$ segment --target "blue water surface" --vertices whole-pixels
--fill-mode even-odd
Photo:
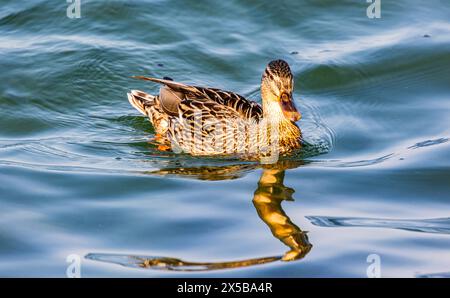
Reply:
[[[81,0],[81,18],[68,18],[66,11],[69,4],[64,0],[2,1],[0,18],[0,276],[66,276],[68,266],[79,256],[81,277],[198,277],[366,277],[374,255],[379,255],[381,277],[448,277],[450,265],[450,3],[443,0],[419,1],[413,0],[381,1],[381,18],[368,19],[366,0],[340,1],[207,1]],[[149,122],[127,103],[126,93],[133,88],[155,93],[159,86],[130,78],[134,75],[167,76],[183,82],[232,90],[259,102],[259,80],[267,62],[280,57],[290,63],[295,77],[295,101],[303,117],[299,123],[306,141],[302,152],[271,166],[233,159],[198,158],[161,152],[148,142],[155,134]]]

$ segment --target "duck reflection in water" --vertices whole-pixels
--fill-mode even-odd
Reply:
[[[160,257],[129,255],[92,253],[87,255],[86,259],[118,264],[129,267],[157,269],[175,271],[205,271],[245,267],[277,261],[292,261],[302,259],[312,248],[306,233],[293,223],[283,210],[281,205],[283,201],[293,201],[292,197],[294,190],[284,185],[284,178],[286,169],[297,167],[302,165],[298,162],[285,161],[272,165],[243,164],[224,166],[187,168],[179,167],[169,168],[147,173],[154,175],[171,175],[187,177],[203,180],[217,180],[236,179],[257,168],[262,166],[262,173],[253,197],[253,203],[258,215],[270,229],[274,237],[278,239],[290,249],[282,255],[223,262],[194,262],[168,257]]]
[[[289,201],[293,201],[292,194],[293,196],[294,190],[290,188],[283,185],[285,171],[277,169],[264,169],[258,183],[258,187],[254,194],[253,203],[259,216],[268,226],[274,236],[291,249],[282,256],[282,261],[290,261],[302,258],[309,252],[312,246],[309,242],[306,232],[301,230],[298,226],[294,224],[282,209],[281,204],[284,200]]]

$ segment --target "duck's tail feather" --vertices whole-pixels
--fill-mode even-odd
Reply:
[[[165,77],[162,79],[148,77],[142,76],[133,76],[132,78],[143,80],[150,81],[168,86],[171,89],[178,92],[184,92],[182,93],[189,92],[198,93],[199,91],[196,87],[173,81],[174,80],[168,77]]]
[[[132,78],[143,80],[151,81],[157,83],[166,85],[170,86],[187,87],[187,85],[177,82],[173,81],[173,79],[168,77],[165,77],[162,79],[155,78],[142,76],[132,76]]]
[[[150,94],[137,90],[132,90],[131,93],[127,93],[127,96],[129,101],[132,106],[144,115],[148,116],[148,112],[147,108],[148,108],[156,104],[156,97]]]

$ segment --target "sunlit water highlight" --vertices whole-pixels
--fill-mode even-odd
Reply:
[[[380,255],[382,276],[447,277],[450,266],[449,246],[450,180],[450,102],[450,7],[441,1],[382,1],[382,19],[367,19],[365,1],[224,1],[214,4],[201,1],[82,1],[82,18],[67,19],[65,1],[5,1],[0,12],[0,210],[0,276],[66,276],[68,254],[81,256],[81,276],[296,276],[341,276],[366,277],[367,255]],[[197,158],[160,152],[149,141],[154,132],[148,121],[130,106],[125,95],[132,88],[156,93],[157,86],[129,78],[134,75],[169,76],[179,81],[233,90],[258,102],[260,76],[267,62],[276,58],[288,60],[295,75],[295,101],[303,117],[299,124],[304,136],[304,149],[272,166],[234,159]]]

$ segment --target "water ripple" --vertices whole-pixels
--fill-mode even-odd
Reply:
[[[185,155],[175,156],[175,161],[173,154],[166,154],[156,151],[141,139],[137,139],[131,142],[130,138],[92,141],[73,138],[47,138],[44,139],[0,140],[0,151],[11,150],[21,150],[28,154],[43,157],[53,157],[53,163],[39,163],[32,161],[0,159],[0,165],[7,166],[15,166],[53,171],[82,172],[98,172],[122,174],[149,174],[152,170],[167,169],[167,165],[174,167],[180,167],[182,162],[190,164],[196,163],[197,159]],[[406,152],[402,151],[386,154],[378,157],[351,161],[324,159],[326,160],[307,159],[311,156],[316,156],[327,152],[332,145],[328,140],[315,139],[314,143],[306,142],[303,149],[299,153],[285,159],[289,161],[298,161],[313,167],[318,166],[338,168],[364,167],[382,163]],[[111,155],[107,158],[100,158],[78,153],[73,150],[77,148],[92,148],[109,151]],[[449,139],[444,137],[420,142],[406,148],[407,151],[446,143]],[[210,158],[203,160],[202,164],[196,166],[208,165],[212,162],[216,165],[228,166],[230,161],[236,162],[236,159],[224,159]],[[130,150],[120,151],[117,146],[140,148],[139,151],[130,152]],[[255,164],[251,163],[246,170],[250,171],[256,168]],[[72,146],[74,149],[69,150],[66,145]],[[77,166],[73,166],[72,162],[78,162]],[[241,174],[236,173],[235,177],[240,177]],[[145,144],[145,148],[141,148],[142,144]]]
[[[440,272],[436,273],[420,274],[418,274],[415,276],[418,278],[450,278],[450,272]]]
[[[413,146],[408,147],[408,149],[418,149],[418,148],[430,146],[440,144],[447,142],[448,142],[449,139],[447,138],[440,138],[438,139],[428,140],[414,144]]]
[[[450,218],[420,219],[389,219],[369,218],[347,217],[312,216],[305,216],[314,225],[324,227],[359,227],[382,228],[398,229],[403,230],[417,232],[441,234],[450,234]]]
[[[427,140],[420,142],[416,143],[413,145],[406,147],[406,149],[401,149],[394,152],[382,155],[377,157],[352,161],[340,160],[336,159],[336,160],[327,159],[329,160],[309,160],[308,163],[312,165],[319,165],[327,167],[344,168],[357,167],[361,167],[375,165],[385,162],[393,158],[393,157],[397,157],[401,154],[404,156],[408,155],[408,150],[420,149],[422,148],[445,143],[450,139],[443,137],[442,138]]]

